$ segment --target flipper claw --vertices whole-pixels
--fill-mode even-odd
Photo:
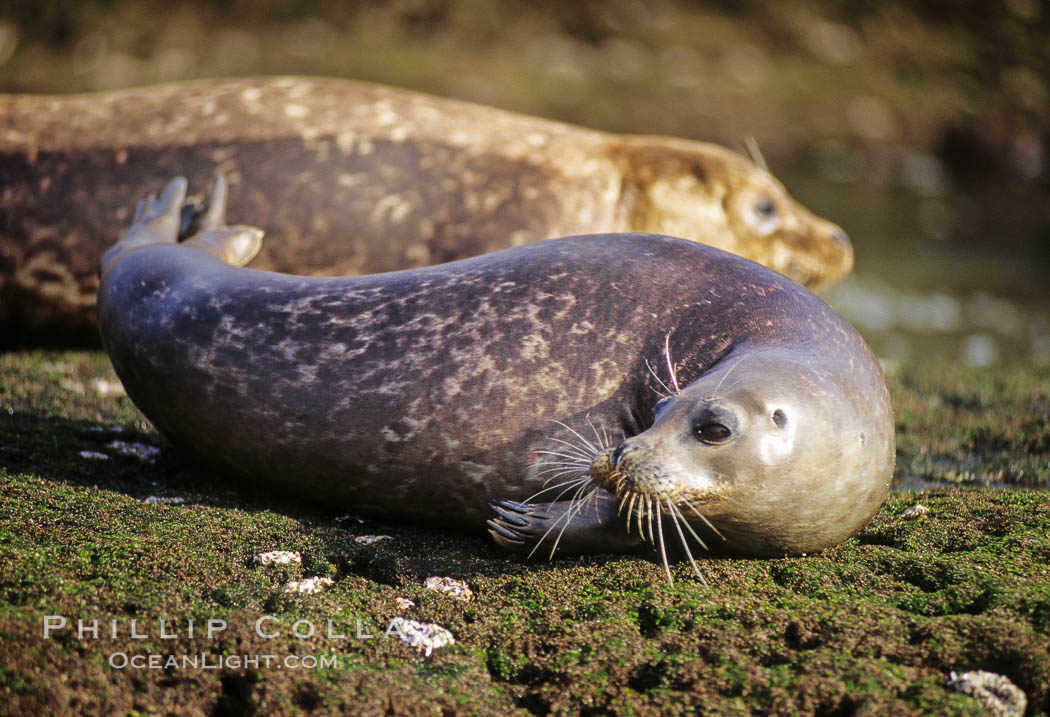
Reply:
[[[207,209],[200,219],[200,232],[214,230],[226,225],[226,211],[228,192],[228,182],[225,175],[219,174],[216,179],[207,201]]]
[[[580,501],[570,501],[536,504],[523,503],[509,500],[492,500],[488,505],[497,515],[487,521],[488,532],[499,546],[511,551],[530,554],[542,545],[539,549],[564,554],[633,550],[642,545],[640,538],[627,533],[622,523],[615,519],[618,503],[615,497],[602,491]]]
[[[490,508],[496,512],[501,520],[514,526],[521,527],[528,525],[528,521],[517,513],[505,509],[497,502],[489,502]]]

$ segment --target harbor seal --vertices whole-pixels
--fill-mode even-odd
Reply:
[[[347,80],[291,78],[217,80],[84,95],[54,96],[11,95],[0,98],[0,341],[8,346],[38,343],[83,344],[97,342],[95,303],[98,258],[129,223],[127,197],[160,189],[170,176],[186,175],[194,186],[205,186],[220,172],[229,176],[233,204],[270,236],[255,266],[298,274],[333,275],[366,274],[450,261],[510,246],[567,234],[640,231],[672,234],[707,243],[755,259],[813,288],[827,284],[850,270],[853,254],[844,232],[795,203],[775,178],[740,155],[711,144],[658,137],[614,135],[453,100]]]
[[[224,226],[225,185],[217,183],[199,234],[176,244],[187,183],[180,177],[136,213],[136,224],[103,258],[98,306],[102,342],[130,398],[170,441],[212,467],[331,505],[387,518],[491,533],[507,549],[525,549],[542,542],[565,552],[624,550],[648,542],[659,546],[670,579],[665,543],[672,538],[688,553],[688,537],[754,556],[818,552],[858,532],[877,510],[889,486],[894,462],[894,432],[889,400],[879,365],[857,333],[820,298],[780,274],[720,250],[675,238],[632,234],[556,239],[430,267],[357,277],[302,277],[241,268],[261,247],[260,229]]]

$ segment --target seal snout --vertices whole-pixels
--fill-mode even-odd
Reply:
[[[596,485],[612,493],[616,493],[615,467],[622,455],[623,444],[615,448],[607,448],[597,455],[592,461],[589,467],[589,473]]]
[[[617,446],[608,448],[597,455],[592,461],[589,468],[589,472],[593,480],[598,486],[615,494],[619,493],[625,484],[631,484],[631,467],[627,463],[628,456],[639,448],[624,441]]]
[[[627,534],[631,534],[633,521],[638,536],[644,541],[659,548],[666,576],[673,583],[667,560],[665,526],[672,541],[676,535],[696,575],[703,581],[703,576],[689,548],[687,534],[703,549],[707,549],[707,545],[689,520],[695,515],[716,535],[725,538],[697,506],[707,502],[699,496],[690,497],[683,494],[678,483],[662,463],[660,451],[642,439],[633,444],[627,441],[605,450],[594,458],[590,466],[590,474],[595,484],[615,495],[619,504],[617,515],[623,515]]]
[[[628,454],[636,450],[635,446],[630,445],[625,441],[616,446],[608,448],[597,455],[592,461],[589,468],[589,472],[594,482],[600,487],[612,493],[617,494],[623,486],[625,480],[630,478],[619,469]]]
[[[629,453],[637,450],[637,446],[630,445],[626,440],[615,447],[606,448],[591,461],[590,468],[590,474],[595,483],[615,493],[616,479],[626,478],[619,468]]]
[[[677,491],[674,481],[661,464],[659,452],[645,446],[641,446],[625,441],[617,446],[607,449],[594,458],[589,468],[589,472],[595,484],[608,491],[620,496],[636,493],[660,498],[669,497]]]
[[[830,233],[830,238],[837,243],[848,249],[852,250],[852,243],[847,233],[841,228],[837,226],[834,226]]]

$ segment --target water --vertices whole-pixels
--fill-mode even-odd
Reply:
[[[905,187],[836,181],[812,174],[781,177],[792,193],[809,208],[843,226],[854,242],[856,262],[853,274],[823,295],[861,331],[879,357],[889,362],[918,362],[935,359],[980,366],[1050,366],[1050,192],[1037,186],[999,185],[990,181],[981,186],[951,189],[940,184]]]

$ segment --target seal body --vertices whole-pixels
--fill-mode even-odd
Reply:
[[[610,550],[640,543],[637,527],[663,515],[669,532],[677,510],[686,512],[690,530],[716,532],[730,548],[755,555],[819,551],[857,532],[877,510],[889,485],[893,464],[893,426],[885,384],[877,363],[856,332],[821,299],[780,274],[722,251],[679,239],[650,235],[582,236],[537,243],[436,266],[361,277],[300,277],[234,267],[215,256],[219,228],[176,245],[178,207],[185,184],[174,183],[104,260],[98,303],[102,340],[130,397],[169,440],[206,463],[347,509],[459,529],[482,530],[495,500],[494,536],[507,547],[528,546],[565,524],[563,549]],[[552,477],[574,492],[548,493],[543,509],[522,502],[550,485]],[[642,501],[625,510],[629,532],[617,512],[631,495]]]
[[[198,187],[222,172],[229,177],[234,208],[270,235],[255,264],[257,268],[313,275],[365,274],[439,263],[565,234],[638,231],[678,235],[756,259],[811,287],[829,283],[849,270],[853,254],[843,232],[793,201],[776,179],[744,158],[715,145],[664,138],[613,135],[452,100],[346,80],[273,78],[198,82],[107,93],[64,96],[6,96],[0,100],[0,320],[0,336],[5,343],[86,343],[94,339],[98,259],[131,220],[126,198],[159,189],[170,176],[184,174]]]

